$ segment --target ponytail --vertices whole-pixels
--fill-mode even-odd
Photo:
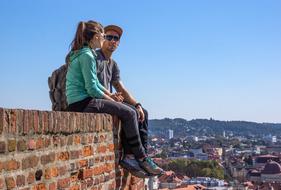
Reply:
[[[89,43],[95,34],[102,33],[103,31],[103,26],[99,23],[94,21],[90,21],[86,22],[80,21],[78,24],[75,36],[70,46],[71,46],[71,51],[73,51],[81,49],[85,44],[89,44]]]

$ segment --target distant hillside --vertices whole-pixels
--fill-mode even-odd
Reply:
[[[166,132],[170,129],[174,130],[174,137],[184,137],[190,135],[222,135],[224,130],[228,136],[231,132],[234,135],[253,136],[262,136],[271,134],[272,135],[281,136],[281,124],[265,123],[260,123],[241,121],[221,121],[210,119],[211,120],[203,119],[197,119],[189,121],[180,118],[172,119],[167,118],[163,119],[154,119],[149,121],[150,126],[149,127],[151,134],[155,134],[163,136],[167,136],[168,132]]]

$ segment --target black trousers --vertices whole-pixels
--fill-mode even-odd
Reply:
[[[127,104],[113,101],[102,99],[87,98],[83,100],[69,105],[68,107],[68,111],[82,112],[93,113],[105,113],[117,116],[121,121],[122,129],[122,144],[125,143],[123,146],[125,146],[124,151],[125,153],[129,152],[134,154],[136,158],[141,158],[146,156],[146,151],[142,143],[142,139],[140,134],[144,132],[139,131],[139,125],[137,112],[135,108]]]
[[[144,148],[147,155],[148,141],[148,114],[147,110],[143,108],[144,113],[145,117],[144,121],[142,122],[138,122],[138,127],[141,140],[142,145]],[[122,126],[121,135],[121,140],[124,152],[124,154],[133,154],[130,148],[130,146],[127,142],[125,133]],[[137,115],[138,113],[135,107],[131,105],[127,104],[126,104],[136,111]]]

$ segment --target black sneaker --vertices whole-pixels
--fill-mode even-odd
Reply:
[[[122,165],[120,166],[127,170],[133,175],[140,178],[146,178],[150,177],[150,175],[140,167],[139,162],[133,158],[126,157],[122,159],[119,164]]]
[[[162,175],[164,172],[164,170],[155,164],[153,160],[149,157],[145,157],[143,161],[140,160],[138,161],[140,166],[141,167],[147,172],[151,175]]]

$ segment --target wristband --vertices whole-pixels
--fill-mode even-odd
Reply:
[[[140,103],[136,103],[135,105],[135,109],[136,108],[139,106],[143,107],[142,106]]]

